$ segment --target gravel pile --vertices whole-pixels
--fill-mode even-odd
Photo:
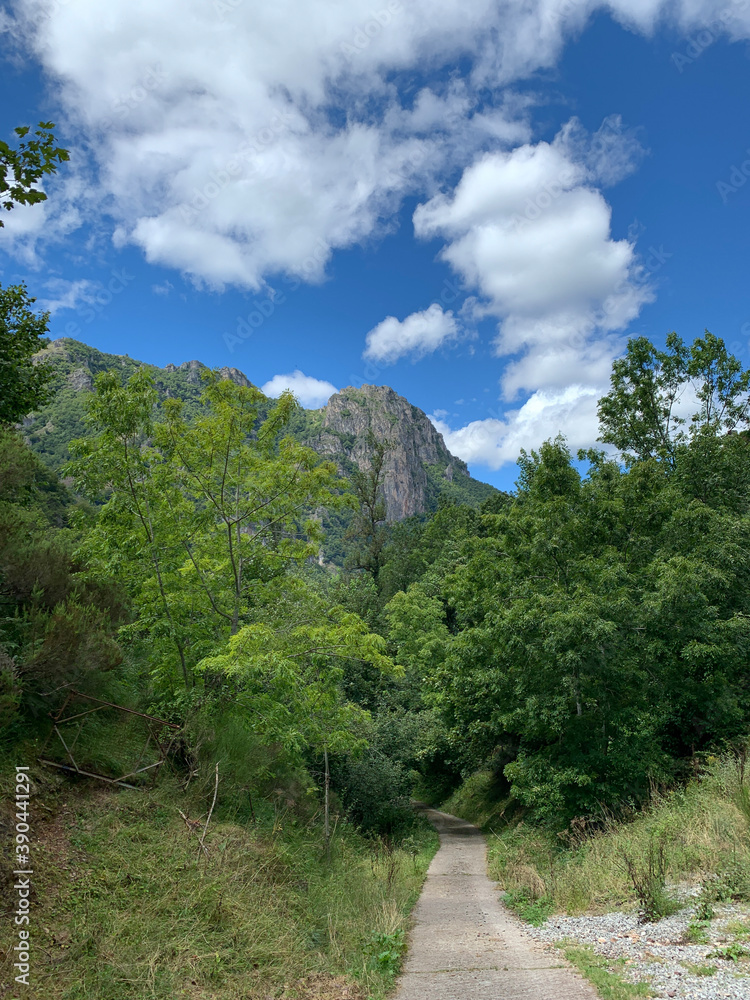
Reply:
[[[695,905],[688,905],[676,914],[654,923],[640,924],[636,914],[615,912],[599,916],[566,917],[552,916],[540,927],[524,926],[528,933],[540,942],[551,944],[564,939],[591,946],[597,954],[613,960],[613,970],[632,982],[647,982],[654,996],[661,998],[695,998],[701,1000],[718,1000],[723,997],[750,1000],[750,961],[708,957],[708,953],[738,940],[726,925],[739,920],[750,925],[750,908],[733,904],[715,907],[715,918],[704,929],[709,943],[688,943],[685,936],[689,926],[695,919]],[[715,967],[713,974],[697,975],[695,967]],[[750,950],[750,939],[737,942]],[[685,892],[683,900],[693,894]]]

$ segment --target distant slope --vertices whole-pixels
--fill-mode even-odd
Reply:
[[[441,436],[424,413],[388,387],[364,385],[358,388],[349,387],[331,397],[326,407],[319,410],[302,410],[295,416],[290,432],[324,457],[335,460],[345,475],[355,467],[366,468],[369,461],[368,433],[388,445],[384,489],[389,522],[435,510],[440,496],[476,506],[496,492],[494,487],[471,478],[465,463],[449,453]],[[53,362],[55,395],[49,404],[25,418],[22,429],[32,448],[49,467],[58,470],[69,460],[68,442],[85,434],[86,395],[92,390],[96,374],[111,369],[125,380],[144,367],[152,373],[161,399],[172,397],[183,399],[188,413],[199,411],[203,382],[201,378],[202,362],[192,361],[163,368],[147,365],[130,357],[103,353],[78,341],[64,338],[54,341],[36,357]],[[235,368],[219,368],[220,375],[242,385],[252,385],[243,373]]]
[[[58,471],[69,459],[68,442],[85,434],[86,394],[92,390],[95,376],[101,372],[112,370],[122,374],[123,383],[138,370],[147,369],[153,374],[161,398],[176,397],[185,401],[188,412],[196,412],[200,407],[200,396],[205,386],[199,372],[206,367],[197,361],[186,362],[179,366],[169,365],[162,370],[129,357],[104,353],[81,342],[68,338],[62,338],[54,341],[44,350],[37,355],[38,360],[51,360],[54,374],[52,384],[56,394],[47,405],[23,419],[23,431],[33,450],[50,467]],[[244,375],[235,368],[223,368],[221,374],[243,385],[250,384]]]

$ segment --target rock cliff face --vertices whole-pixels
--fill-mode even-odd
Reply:
[[[366,386],[345,389],[332,396],[323,410],[304,410],[295,416],[293,434],[324,457],[334,459],[346,475],[356,466],[365,471],[370,465],[370,435],[387,445],[384,491],[389,521],[434,510],[441,495],[461,503],[477,504],[495,492],[493,487],[471,478],[464,462],[452,456],[425,414],[387,386]],[[86,433],[86,397],[93,389],[96,374],[109,370],[120,371],[123,381],[144,367],[152,373],[159,398],[177,397],[183,401],[187,417],[198,414],[202,409],[201,394],[205,385],[200,375],[206,366],[196,360],[156,369],[126,355],[105,354],[78,341],[64,338],[53,341],[36,359],[52,361],[54,397],[47,405],[23,420],[24,431],[34,451],[50,466],[59,470],[69,458],[67,442]],[[253,385],[241,371],[230,367],[219,368],[219,376],[244,386]]]
[[[384,490],[388,521],[399,520],[431,509],[434,505],[435,493],[440,491],[440,479],[451,482],[460,477],[470,478],[466,464],[449,453],[443,439],[423,412],[387,386],[364,385],[359,388],[349,387],[332,396],[322,412],[321,430],[307,442],[318,452],[339,462],[346,472],[346,462],[351,462],[364,471],[369,468],[371,448],[368,443],[369,435],[386,444]]]

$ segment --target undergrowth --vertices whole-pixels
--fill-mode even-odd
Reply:
[[[255,823],[229,803],[218,806],[209,824],[204,855],[198,843],[209,801],[205,789],[185,791],[182,783],[167,775],[152,791],[111,790],[93,782],[75,783],[36,771],[37,794],[32,811],[35,854],[32,920],[36,1000],[171,1000],[186,997],[196,1000],[384,996],[399,967],[408,918],[438,841],[428,825],[416,825],[407,850],[366,840],[347,822],[338,820],[327,863],[322,843],[320,818],[288,794],[255,802]],[[0,996],[13,997],[10,953],[11,919],[4,915],[0,943]]]
[[[702,774],[684,787],[654,795],[647,806],[630,817],[592,825],[581,819],[562,832],[536,825],[526,817],[512,812],[512,803],[489,795],[493,776],[482,772],[469,779],[443,807],[482,826],[488,834],[488,860],[490,873],[508,893],[509,904],[524,918],[537,920],[551,912],[576,914],[616,909],[639,910],[643,919],[654,919],[675,911],[678,883],[702,884],[703,888],[698,903],[701,919],[709,918],[714,902],[750,899],[750,795],[736,756],[729,754],[706,759]]]

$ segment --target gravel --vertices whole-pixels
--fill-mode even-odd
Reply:
[[[696,998],[711,1000],[722,998],[750,999],[750,962],[706,957],[712,951],[738,939],[725,928],[729,922],[741,920],[750,926],[750,907],[737,904],[715,906],[715,917],[705,928],[709,943],[697,944],[686,943],[684,935],[695,916],[695,904],[690,904],[671,916],[654,923],[640,924],[636,913],[614,912],[599,916],[551,917],[540,927],[523,926],[538,941],[551,944],[565,939],[591,946],[597,954],[613,960],[613,969],[631,982],[647,982],[655,997]],[[690,966],[714,966],[716,970],[712,975],[696,975]],[[686,902],[696,893],[685,887],[680,898]]]

